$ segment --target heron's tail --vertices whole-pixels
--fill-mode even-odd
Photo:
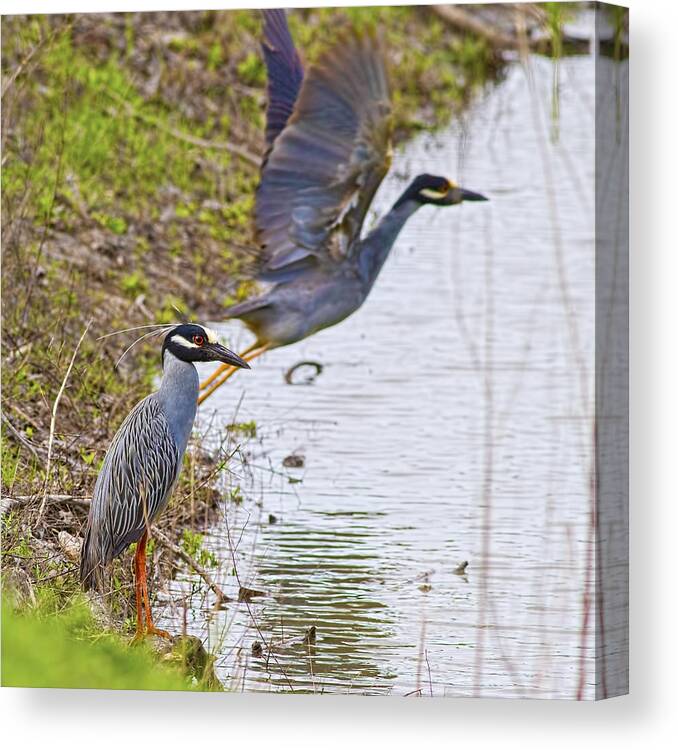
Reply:
[[[260,297],[251,299],[234,305],[226,309],[225,313],[226,319],[241,319],[246,320],[250,316],[269,306],[269,303],[264,294]]]
[[[103,584],[103,571],[106,564],[105,556],[101,554],[102,550],[100,545],[96,543],[96,533],[88,522],[83,544],[81,549],[80,566],[80,581],[82,586],[85,591],[94,590],[101,591]]]

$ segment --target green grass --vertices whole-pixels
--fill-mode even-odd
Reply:
[[[412,7],[375,7],[319,9],[297,11],[289,16],[290,27],[296,43],[307,61],[314,61],[336,38],[338,29],[351,25],[358,29],[376,31],[382,35],[389,54],[395,131],[400,141],[414,131],[440,127],[449,121],[498,70],[498,60],[484,40],[469,36],[457,36],[437,17],[424,8]]]
[[[115,634],[101,631],[94,621],[85,603],[76,601],[60,613],[16,613],[6,600],[2,608],[2,686],[68,688],[158,690],[189,690],[198,688],[178,667],[161,663],[158,656],[145,644],[132,646]]]
[[[204,546],[204,535],[185,528],[183,531],[181,545],[185,551],[203,567],[209,568],[218,566],[218,560],[215,554]]]
[[[228,431],[232,433],[238,433],[247,438],[255,438],[257,435],[257,425],[255,420],[249,420],[251,421],[236,423],[232,423],[227,426]]]

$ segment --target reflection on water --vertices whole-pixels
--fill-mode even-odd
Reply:
[[[281,657],[287,676],[307,681],[312,671],[326,690],[332,687],[340,689],[348,676],[355,684],[378,685],[389,678],[388,672],[379,668],[377,656],[379,644],[392,630],[392,616],[374,586],[379,578],[378,542],[372,540],[374,533],[370,527],[363,524],[359,514],[349,514],[338,518],[335,514],[315,513],[306,525],[284,524],[270,538],[270,547],[275,547],[275,555],[265,556],[258,569],[258,580],[270,591],[275,603],[271,607],[263,606],[259,623],[263,630],[284,641],[284,627],[292,633],[304,632],[312,622],[321,636],[321,647],[313,650],[302,646],[302,656],[309,656],[307,665],[295,655]],[[341,679],[336,679],[336,666],[341,663]]]
[[[240,486],[247,500],[231,505],[208,539],[223,563],[215,575],[236,600],[240,584],[265,592],[248,602],[231,602],[221,611],[207,613],[197,580],[186,576],[176,581],[164,620],[206,638],[218,655],[219,675],[237,689],[422,694],[573,697],[583,673],[585,698],[592,693],[592,635],[582,628],[582,605],[588,572],[594,334],[593,65],[589,57],[562,60],[559,143],[550,141],[551,62],[533,58],[529,77],[519,64],[458,123],[434,137],[424,135],[399,153],[376,201],[378,214],[387,209],[412,175],[423,171],[446,174],[490,197],[492,202],[445,209],[423,208],[407,226],[365,306],[343,324],[257,360],[252,373],[239,374],[209,402],[219,424],[255,419],[259,436],[242,445],[243,463],[227,481]],[[283,372],[303,358],[326,366],[312,386],[285,385]],[[232,345],[248,342],[237,322],[220,329]],[[306,456],[303,468],[285,469],[282,460],[292,452]],[[467,559],[466,577],[454,572]]]

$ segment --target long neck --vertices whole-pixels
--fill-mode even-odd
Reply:
[[[399,234],[407,220],[414,214],[421,204],[414,200],[399,200],[371,233],[362,241],[359,256],[359,265],[362,276],[370,286],[375,281]]]
[[[157,395],[158,400],[169,423],[170,429],[179,449],[180,453],[184,452],[190,436],[196,414],[199,389],[199,377],[195,366],[189,362],[184,362],[166,350],[163,361],[163,376]]]

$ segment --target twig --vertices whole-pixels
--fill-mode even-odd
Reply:
[[[65,149],[65,136],[67,129],[66,125],[69,111],[68,98],[70,79],[64,88],[63,93],[61,128],[54,183],[48,208],[34,260],[34,268],[37,272],[41,260],[48,233],[52,222],[52,218],[60,183],[62,178],[63,160]],[[25,325],[28,311],[35,284],[38,277],[36,272],[31,272],[20,318]],[[41,134],[41,143],[44,136],[44,125]],[[30,195],[29,187],[26,187],[26,195]]]
[[[18,78],[29,64],[36,53],[40,51],[46,44],[51,42],[57,34],[65,30],[69,30],[73,22],[68,22],[62,27],[57,27],[46,37],[41,38],[36,44],[20,62],[10,76],[3,82],[0,98],[4,99],[7,92],[13,85]]]
[[[122,97],[107,89],[104,93],[123,106],[127,114],[149,124],[175,138],[202,148],[225,151],[231,153],[259,169],[261,160],[245,148],[228,141],[210,141],[194,136],[164,125],[155,118],[148,116],[136,109]]]
[[[64,494],[46,494],[47,502],[54,503],[71,503],[85,507],[89,507],[92,498],[86,497],[80,497]],[[37,499],[38,495],[18,495],[14,496],[5,494],[2,499],[2,511],[5,512],[15,506],[26,505]]]
[[[468,12],[457,6],[443,5],[430,6],[432,11],[450,25],[460,30],[472,33],[484,39],[490,44],[495,47],[504,49],[512,49],[516,47],[517,40],[513,36],[505,34],[490,27],[482,21],[476,18]]]
[[[29,450],[38,461],[42,461],[35,446],[23,435],[18,431],[6,416],[2,412],[2,420],[6,425],[12,434],[19,442],[22,445]]]
[[[34,345],[34,341],[30,341],[25,344],[19,347],[10,353],[7,358],[7,362],[11,364],[17,359],[25,354],[30,353]]]
[[[311,385],[323,371],[324,368],[322,364],[311,360],[305,360],[297,363],[287,370],[284,376],[285,382],[290,385]],[[303,381],[295,383],[293,379],[294,373],[300,368],[309,366],[315,368],[316,372]]]
[[[43,583],[50,580],[68,575],[69,575],[79,569],[79,565],[73,565],[65,570],[55,573],[49,575],[45,577],[40,578],[36,578],[35,583]]]
[[[50,476],[52,452],[56,422],[56,416],[59,403],[65,389],[66,383],[71,373],[79,349],[93,321],[90,319],[85,328],[76,346],[60,388],[53,405],[50,426],[47,455],[44,496],[39,509],[36,525],[39,525],[43,516],[48,496],[48,489]]]
[[[272,656],[286,681],[292,693],[296,692],[289,678],[282,665],[272,650],[272,645],[265,637],[255,617],[249,602],[244,602],[251,620],[261,639],[268,651],[267,666],[268,669],[268,659]],[[235,553],[235,549],[233,545],[230,531],[230,527],[227,514],[225,512],[224,517],[226,527],[228,543],[233,564],[233,569],[240,589],[242,586],[242,582],[238,571]]]
[[[40,431],[42,427],[37,421],[23,410],[16,404],[11,403],[7,406],[23,420],[32,426],[36,431]]]
[[[228,597],[205,569],[181,547],[173,542],[162,532],[155,528],[152,533],[153,538],[157,540],[162,546],[171,551],[178,556],[192,568],[197,575],[199,575],[220,600],[225,602],[230,601],[230,597]]]
[[[482,464],[482,478],[479,502],[479,513],[482,528],[481,549],[482,568],[480,572],[477,617],[478,634],[475,652],[475,695],[477,696],[483,683],[485,654],[485,636],[487,624],[488,597],[488,585],[490,572],[493,528],[493,494],[495,479],[496,422],[495,387],[493,376],[494,359],[495,297],[493,280],[494,258],[494,248],[490,224],[486,224],[485,243],[486,247],[484,268],[485,318],[483,369],[484,408],[483,427],[484,442]]]
[[[425,649],[424,652],[428,673],[429,688],[430,692],[430,696],[433,697],[433,692],[431,672],[430,664],[429,662],[427,649]]]

